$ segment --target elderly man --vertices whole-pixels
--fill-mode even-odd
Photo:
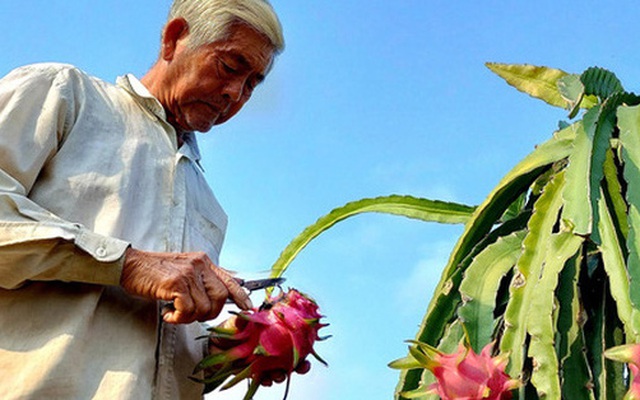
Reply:
[[[228,297],[243,309],[251,306],[248,296],[225,270],[216,267],[227,219],[205,181],[198,162],[200,158],[194,131],[204,132],[236,115],[268,72],[276,54],[283,49],[282,29],[270,5],[265,0],[175,0],[163,32],[159,59],[141,80],[128,74],[112,86],[65,64],[41,64],[18,68],[0,81],[0,327],[0,399],[200,399],[203,387],[187,379],[196,364],[206,353],[206,342],[194,340],[204,332],[198,322],[217,317]],[[160,313],[163,301],[173,301],[173,312]]]

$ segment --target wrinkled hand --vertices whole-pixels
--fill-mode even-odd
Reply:
[[[120,284],[129,294],[155,300],[173,301],[174,309],[164,314],[163,318],[165,322],[177,324],[211,320],[219,314],[227,299],[231,298],[241,309],[248,309],[252,307],[248,294],[241,288],[230,273],[214,265],[206,254],[201,252],[191,253],[170,253],[148,252],[130,248],[126,251]]]

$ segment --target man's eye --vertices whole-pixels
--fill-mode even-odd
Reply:
[[[253,91],[258,84],[259,83],[254,80],[250,79],[248,79],[246,83],[246,87],[250,90]]]
[[[253,90],[259,85],[262,83],[263,79],[259,77],[257,77],[253,76],[255,77],[250,77],[247,81],[247,86],[252,90]]]
[[[237,70],[228,64],[221,60],[220,59],[219,63],[221,66],[223,71],[228,74],[233,74],[237,72]]]

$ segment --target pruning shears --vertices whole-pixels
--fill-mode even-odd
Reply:
[[[238,284],[248,290],[250,293],[254,291],[277,286],[281,285],[286,279],[282,277],[275,278],[269,278],[250,280],[245,280],[238,278],[234,278]],[[227,302],[231,302],[229,299]]]
[[[246,280],[239,278],[234,278],[235,281],[242,287],[248,290],[250,293],[254,291],[281,285],[286,279],[282,277],[275,278],[269,278],[250,280]],[[175,307],[173,301],[171,301],[164,304],[161,313],[164,317],[164,315],[169,312],[175,311]],[[227,299],[226,303],[231,303],[234,301]]]

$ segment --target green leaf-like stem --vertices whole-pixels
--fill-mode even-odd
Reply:
[[[333,210],[308,227],[289,243],[271,268],[271,277],[280,277],[299,252],[303,249],[316,237],[339,222],[356,215],[371,212],[391,214],[431,222],[454,224],[467,223],[475,208],[457,203],[438,201],[408,196],[391,195],[391,196],[364,199],[348,203]]]

